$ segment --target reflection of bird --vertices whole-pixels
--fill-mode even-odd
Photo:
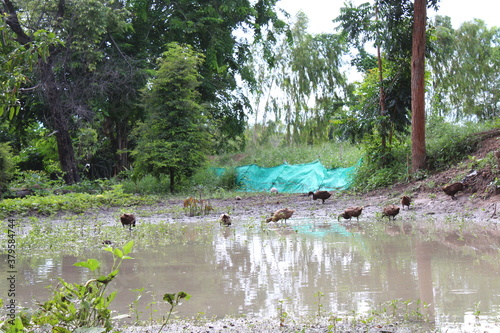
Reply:
[[[395,205],[390,205],[385,207],[384,206],[382,217],[386,216],[390,219],[391,215],[392,216],[394,221],[395,217],[395,216],[399,214],[400,209],[401,208]]]
[[[231,224],[231,219],[229,215],[227,214],[221,214],[220,219],[220,224],[224,225],[225,226],[230,226]]]
[[[281,209],[276,211],[273,215],[273,216],[267,219],[266,218],[266,222],[276,222],[283,219],[286,223],[286,220],[290,218],[293,215],[294,211],[295,210],[291,210],[288,208],[284,208],[286,209]]]
[[[125,225],[129,225],[129,230],[131,230],[133,226],[134,228],[136,224],[136,218],[134,214],[129,214],[125,213],[120,216],[120,220],[122,224],[123,227],[125,227]]]
[[[466,185],[460,182],[457,182],[450,185],[445,186],[441,189],[454,200],[456,200],[455,194],[460,191],[463,191],[466,187]]]
[[[331,197],[332,194],[330,192],[326,191],[322,191],[312,192],[312,191],[308,193],[308,196],[311,196],[312,194],[313,200],[321,199],[323,204],[324,204],[325,200]]]
[[[359,206],[357,207],[350,207],[346,209],[345,210],[342,214],[340,214],[338,218],[339,220],[341,216],[342,217],[345,219],[351,220],[352,217],[356,217],[359,222],[359,216],[361,215],[362,211],[364,208],[363,206]]]
[[[405,206],[407,206],[409,210],[412,199],[408,196],[404,195],[405,196],[402,196],[401,200],[402,208],[404,209]]]

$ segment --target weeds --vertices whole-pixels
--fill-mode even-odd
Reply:
[[[162,325],[157,333],[161,332],[168,322],[175,307],[181,304],[181,300],[186,299],[184,300],[189,300],[192,296],[184,292],[177,292],[179,293],[174,293],[172,294],[168,293],[163,295],[163,300],[170,304],[170,309],[166,318],[164,318]]]
[[[36,311],[28,321],[17,320],[13,326],[3,321],[2,328],[9,332],[15,332],[50,327],[52,331],[64,333],[74,331],[79,328],[84,328],[93,332],[108,332],[112,330],[111,313],[109,306],[116,296],[116,291],[106,294],[107,285],[118,275],[123,260],[132,259],[128,255],[132,249],[134,242],[130,241],[121,249],[108,247],[104,249],[113,255],[113,264],[111,268],[111,272],[106,275],[97,274],[102,263],[95,259],[75,263],[74,266],[89,269],[95,276],[84,284],[74,283],[69,283],[59,278],[61,287],[55,290],[51,299],[40,305],[40,309]]]
[[[157,202],[156,198],[147,196],[143,197],[135,196],[124,193],[121,186],[117,185],[112,189],[96,195],[85,193],[68,193],[64,195],[30,196],[20,199],[5,199],[0,202],[0,217],[16,215],[25,216],[29,214],[37,214],[45,216],[52,216],[60,212],[83,213],[96,208],[106,206],[106,207],[113,206],[117,207],[144,204],[152,204]]]

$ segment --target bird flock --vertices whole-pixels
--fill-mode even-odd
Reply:
[[[381,214],[381,218],[386,217],[390,220],[395,220],[396,216],[400,213],[400,210],[409,209],[412,202],[412,198],[404,194],[400,199],[401,207],[397,205],[391,204],[384,207]],[[266,223],[283,221],[285,223],[292,217],[295,211],[288,208],[279,209],[273,213],[266,219]],[[456,196],[458,192],[464,191],[469,186],[463,182],[456,182],[440,188],[446,195],[450,196],[452,200],[457,200]],[[342,218],[351,221],[353,217],[358,221],[361,214],[366,206],[354,206],[346,208],[342,213],[338,214],[338,221]],[[131,213],[125,213],[120,216],[120,221],[124,229],[127,225],[130,231],[136,225],[136,216]],[[322,204],[332,196],[332,193],[325,191],[308,192],[308,197],[312,197],[313,200],[322,200]],[[225,213],[222,213],[219,218],[220,225],[228,227],[232,225],[232,220],[229,214]],[[274,194],[278,193],[277,189],[273,187],[270,192]],[[242,200],[239,196],[237,200]]]
[[[412,203],[412,198],[407,195],[403,195],[400,199],[401,207],[395,204],[391,204],[383,207],[381,214],[382,218],[386,217],[390,220],[395,220],[396,216],[400,213],[400,211],[405,209],[409,210]],[[295,211],[288,208],[280,209],[272,213],[270,217],[266,218],[266,223],[282,221],[286,223],[287,220],[291,218]],[[347,208],[341,213],[338,216],[338,221],[342,218],[350,221],[355,217],[357,222],[365,207],[366,206],[353,206]],[[452,200],[457,200],[456,195],[457,193],[466,189],[467,185],[462,182],[458,182],[442,187],[442,191],[446,194],[450,196]],[[311,191],[306,194],[314,200],[321,200],[323,205],[332,195],[332,193],[328,191],[317,191],[315,192]],[[231,217],[227,214],[222,214],[219,220],[221,225],[227,226],[231,225]],[[278,193],[277,189],[273,187],[270,192],[274,194]]]

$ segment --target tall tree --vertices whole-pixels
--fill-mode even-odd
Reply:
[[[416,172],[420,169],[424,169],[426,160],[425,133],[425,59],[426,37],[426,0],[414,0],[414,21],[413,32],[411,77],[412,117],[412,172]]]
[[[60,166],[66,183],[70,184],[80,181],[71,135],[77,121],[91,119],[92,112],[87,102],[93,91],[89,79],[103,55],[101,48],[109,45],[103,42],[108,33],[125,25],[124,13],[116,2],[103,0],[84,0],[76,1],[56,0],[44,1],[42,6],[38,0],[19,1],[15,4],[9,0],[2,0],[2,12],[4,23],[11,29],[8,38],[22,46],[29,48],[43,30],[52,33],[63,43],[52,44],[47,54],[40,58],[33,70],[30,84],[36,88],[29,92],[39,95],[44,107],[43,118],[46,126],[54,131],[58,148]]]
[[[456,30],[452,27],[450,17],[437,16],[433,22],[435,28],[431,45],[433,56],[428,60],[432,71],[433,85],[431,103],[433,112],[441,116],[446,116],[457,120],[466,119],[484,120],[497,118],[500,112],[500,82],[498,78],[500,74],[500,27],[494,27],[488,28],[483,21],[477,19],[469,22],[465,22]]]
[[[242,93],[236,79],[239,75],[244,80],[252,80],[252,72],[245,69],[244,65],[249,56],[250,40],[237,31],[245,31],[249,36],[252,32],[254,40],[265,38],[273,41],[273,33],[264,36],[263,32],[266,26],[271,25],[277,30],[284,27],[284,23],[278,18],[275,8],[277,0],[260,0],[256,1],[244,0],[231,1],[209,0],[181,0],[177,1],[161,0],[157,1],[143,0],[126,0],[127,8],[133,13],[132,22],[134,33],[127,34],[122,43],[130,45],[130,52],[138,59],[154,59],[164,51],[164,46],[171,42],[175,42],[192,45],[196,51],[205,55],[205,61],[200,68],[202,82],[198,89],[204,102],[208,106],[206,110],[209,122],[217,134],[218,148],[222,150],[229,138],[234,138],[243,133],[246,122],[245,109],[249,102]]]
[[[138,127],[138,144],[134,152],[136,160],[134,165],[136,170],[139,174],[151,174],[157,177],[167,173],[170,177],[170,191],[175,192],[177,180],[184,176],[190,176],[196,169],[204,164],[207,155],[211,137],[206,126],[206,117],[203,109],[199,103],[200,97],[197,89],[201,81],[198,71],[203,59],[202,55],[194,51],[192,47],[175,43],[170,43],[167,50],[163,54],[155,77],[144,91],[144,105],[148,113],[147,118],[142,126]]]
[[[308,19],[304,13],[299,12],[287,35],[281,37],[278,44],[271,51],[274,55],[274,61],[270,64],[258,59],[251,64],[259,74],[255,96],[260,97],[262,92],[266,92],[263,112],[267,114],[262,119],[267,119],[273,116],[276,120],[285,122],[285,144],[323,142],[328,140],[332,127],[330,121],[332,115],[339,111],[346,102],[352,90],[342,70],[343,60],[342,56],[346,50],[346,45],[343,39],[337,35],[331,34],[321,34],[315,35],[307,33]]]
[[[385,152],[384,142],[386,137],[391,140],[393,132],[407,134],[410,121],[407,111],[411,109],[411,71],[412,33],[414,6],[410,0],[376,0],[372,8],[369,4],[363,4],[355,8],[350,2],[346,7],[341,9],[341,14],[335,21],[340,23],[339,30],[347,37],[351,44],[359,50],[361,55],[367,54],[363,50],[368,41],[372,41],[381,47],[381,53],[378,59],[383,58],[388,65],[377,66],[382,80],[378,88],[380,92],[379,96],[378,105],[366,105],[365,109],[377,107],[382,115],[379,119],[373,121],[374,124],[378,124],[378,132],[381,137],[383,156]],[[439,0],[428,0],[427,6],[436,8]],[[391,67],[390,73],[382,73],[382,68]],[[384,107],[386,107],[386,112],[382,112]]]

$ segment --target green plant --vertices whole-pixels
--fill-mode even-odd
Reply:
[[[0,194],[5,191],[9,182],[14,175],[14,167],[13,158],[12,154],[11,149],[8,143],[0,143]]]
[[[188,215],[189,216],[207,215],[214,209],[208,199],[202,199],[203,193],[203,187],[198,186],[199,194],[199,200],[191,196],[184,200],[184,208]]]
[[[175,307],[181,304],[180,302],[182,299],[189,300],[192,296],[182,291],[181,292],[173,293],[168,293],[164,294],[163,299],[165,301],[169,304],[170,304],[170,309],[166,318],[164,318],[162,325],[157,333],[161,332],[168,322]]]
[[[481,312],[479,308],[479,307],[481,303],[481,301],[479,301],[475,304],[473,314],[475,317],[476,321],[479,321],[479,317]]]
[[[280,299],[278,308],[280,324],[281,327],[285,326],[285,321],[288,316],[288,314],[284,309],[283,305],[284,301]]]
[[[323,304],[321,302],[321,297],[325,296],[324,295],[321,291],[319,291],[313,295],[316,297],[317,297],[318,301],[316,302],[317,304],[317,312],[318,310],[317,316],[320,317],[321,317],[321,313],[323,306]]]
[[[86,268],[93,272],[95,276],[84,284],[74,283],[69,283],[60,278],[59,281],[62,286],[59,289],[55,290],[51,299],[40,305],[40,309],[34,313],[30,321],[22,323],[22,330],[26,329],[33,330],[42,327],[51,327],[53,332],[61,332],[63,333],[75,331],[82,328],[90,329],[94,332],[108,332],[112,330],[110,305],[116,295],[116,291],[106,294],[106,289],[108,285],[118,274],[123,260],[133,259],[127,255],[131,252],[134,242],[132,240],[123,246],[123,249],[108,247],[104,249],[113,254],[113,263],[110,274],[104,275],[97,274],[101,264],[97,259],[89,259],[85,261],[75,263],[74,266]],[[18,331],[20,323],[15,322],[16,332]],[[7,327],[7,331],[12,331],[12,327]]]
[[[139,301],[142,297],[142,293],[143,293],[145,289],[144,288],[141,288],[137,289],[131,289],[132,292],[136,292],[137,294],[136,298],[134,300],[129,306],[130,311],[132,312],[135,318],[135,322],[137,323],[139,322],[139,318],[141,313],[143,313],[138,310],[138,305]]]

